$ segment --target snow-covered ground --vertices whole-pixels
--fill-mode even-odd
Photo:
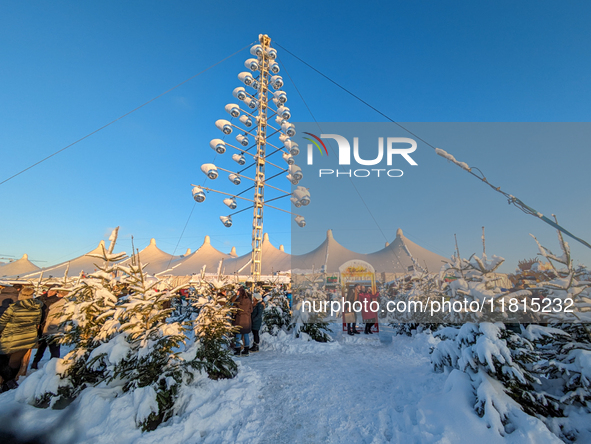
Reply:
[[[394,336],[386,330],[379,335],[351,337],[337,333],[335,342],[325,344],[305,341],[280,334],[278,338],[263,335],[260,352],[239,359],[240,373],[234,380],[213,381],[204,377],[194,382],[183,394],[184,411],[152,432],[144,433],[135,427],[138,393],[113,398],[113,389],[89,388],[73,403],[64,410],[38,409],[26,404],[28,379],[35,380],[34,373],[21,382],[21,388],[0,395],[0,423],[12,425],[19,435],[40,433],[51,438],[51,442],[110,443],[367,443],[490,443],[501,442],[522,443],[561,442],[537,419],[524,415],[513,420],[520,425],[514,432],[502,437],[486,425],[473,409],[474,397],[467,375],[454,370],[450,375],[433,372],[428,349],[438,340],[427,334],[419,334],[414,337]]]

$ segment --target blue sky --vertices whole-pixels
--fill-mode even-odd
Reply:
[[[306,2],[273,4],[260,11],[246,2],[205,3],[183,2],[19,2],[0,2],[0,102],[0,150],[2,162],[0,181],[109,122],[257,39],[263,32],[388,115],[400,122],[587,122],[591,120],[590,53],[588,49],[591,6],[586,2],[471,2]],[[189,185],[203,180],[199,165],[214,160],[208,141],[219,136],[213,122],[225,116],[224,105],[234,101],[231,94],[249,52],[245,51],[55,157],[0,186],[0,256],[29,254],[40,265],[49,265],[82,254],[95,246],[113,226],[121,225],[121,248],[129,252],[132,233],[140,249],[154,236],[164,251],[196,249],[208,233],[214,246],[227,252],[233,244],[241,254],[250,250],[250,211],[235,217],[233,228],[225,229],[217,219],[219,206],[210,202],[197,206],[179,243],[179,238],[193,206]],[[498,155],[475,146],[465,153],[467,163],[481,166],[489,178],[545,214],[555,212],[566,227],[589,241],[589,179],[584,167],[590,162],[589,143],[583,140],[578,146],[556,146],[556,152],[535,153],[535,142],[499,147]],[[482,203],[471,197],[470,209],[459,208],[436,216],[444,222],[434,225],[427,206],[405,209],[404,222],[382,221],[392,238],[399,225],[411,240],[446,256],[452,253],[454,232],[459,234],[462,254],[480,251],[480,220],[468,229],[461,211],[479,212],[479,204],[490,211],[507,204],[481,184],[460,177],[464,172],[436,158],[454,179],[482,194]],[[372,122],[385,120],[279,49],[279,55],[318,121]],[[494,218],[483,220],[492,243],[489,251],[505,256],[513,269],[517,260],[537,253],[527,233],[535,233],[550,246],[556,246],[552,229],[515,209],[503,214],[506,226]],[[264,225],[274,244],[290,246],[291,223],[278,213],[267,211]],[[310,121],[311,117],[283,72],[294,121]],[[454,153],[448,131],[432,129],[427,136],[430,142]],[[574,257],[591,264],[590,251],[572,241]],[[349,234],[335,230],[335,237],[347,247],[357,247]],[[427,182],[413,190],[418,200],[435,185]],[[523,244],[507,240],[505,234],[512,229],[523,235]],[[310,230],[310,237],[322,241],[324,229]],[[515,152],[514,163],[506,158]]]

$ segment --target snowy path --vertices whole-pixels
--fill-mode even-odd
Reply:
[[[394,348],[380,343],[378,339],[359,337],[356,342],[344,344],[332,353],[305,356],[290,354],[278,357],[283,369],[279,371],[277,359],[270,360],[263,354],[253,356],[244,366],[247,371],[260,371],[264,376],[263,399],[253,413],[266,433],[261,438],[261,443],[322,442],[344,443],[379,442],[418,442],[417,407],[425,392],[440,391],[443,377],[432,372],[425,372],[425,366],[429,362],[409,348],[398,349],[393,356],[388,356]]]
[[[337,342],[325,344],[297,340],[287,337],[268,340],[262,351],[239,359],[240,373],[236,379],[228,381],[212,381],[205,378],[185,392],[185,412],[155,431],[142,434],[134,425],[133,402],[130,396],[113,399],[104,395],[104,389],[90,389],[63,412],[26,407],[18,423],[30,430],[45,430],[63,414],[68,418],[68,425],[55,435],[58,442],[66,442],[68,435],[74,442],[101,443],[296,443],[405,443],[542,442],[551,442],[555,436],[542,432],[532,436],[515,432],[504,439],[492,432],[474,412],[471,392],[461,374],[446,383],[446,375],[434,373],[429,360],[429,347],[433,339],[426,335],[410,338],[381,333],[381,338],[374,336],[339,337]],[[0,404],[14,403],[14,394],[8,393],[0,396]]]

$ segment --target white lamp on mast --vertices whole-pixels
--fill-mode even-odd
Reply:
[[[253,217],[251,272],[253,283],[260,281],[262,266],[263,218],[264,206],[292,214],[288,211],[269,204],[265,202],[265,187],[271,188],[285,194],[277,198],[288,197],[296,208],[308,205],[310,201],[310,191],[300,185],[291,193],[266,183],[265,168],[266,164],[284,172],[293,185],[297,185],[303,178],[301,168],[295,164],[294,156],[300,154],[298,144],[289,139],[297,134],[294,125],[287,121],[292,117],[289,108],[285,106],[287,95],[282,89],[284,81],[280,75],[276,49],[271,47],[271,39],[266,35],[259,35],[259,44],[250,47],[251,56],[243,64],[250,72],[240,72],[237,77],[247,88],[241,86],[234,89],[231,94],[245,105],[241,108],[240,104],[230,103],[225,106],[225,110],[233,120],[218,119],[214,125],[224,134],[224,138],[216,138],[210,141],[210,146],[218,155],[223,155],[229,147],[239,152],[232,154],[231,158],[241,166],[246,165],[246,158],[252,158],[254,163],[236,172],[219,167],[219,170],[229,173],[228,178],[235,186],[240,185],[243,179],[254,183],[253,199],[242,196],[243,192],[236,194],[215,190],[202,186],[193,185],[192,193],[195,201],[201,203],[206,199],[206,191],[226,195],[222,202],[232,210],[237,208],[237,198],[252,203]],[[282,158],[287,164],[287,168],[266,161],[268,144],[277,151],[281,151]],[[212,181],[219,175],[218,167],[211,162],[201,165],[202,172]],[[269,110],[279,129],[272,125],[270,129],[272,134],[278,133],[279,142],[268,142],[267,122]],[[229,141],[225,141],[225,136],[232,134],[234,127],[237,131],[236,140],[239,146],[235,146]],[[220,217],[220,221],[227,227],[232,227],[232,214]],[[303,216],[295,214],[295,221],[298,226],[303,227],[307,224]],[[243,172],[254,165],[254,177],[245,176]],[[256,152],[251,152],[249,147],[252,139],[256,145]],[[275,105],[275,110],[269,107]]]

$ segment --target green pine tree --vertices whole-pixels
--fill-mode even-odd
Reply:
[[[195,308],[199,313],[193,324],[196,342],[198,347],[195,358],[190,364],[196,368],[203,369],[211,379],[230,379],[236,376],[238,369],[229,345],[237,329],[231,323],[236,310],[231,305],[228,298],[214,288],[204,288],[194,304]]]
[[[185,324],[168,319],[172,312],[173,308],[165,308],[171,300],[175,291],[157,291],[158,278],[148,278],[143,269],[138,255],[129,266],[120,266],[119,270],[126,274],[125,282],[129,287],[129,294],[120,305],[122,312],[119,318],[121,324],[119,330],[127,344],[114,344],[126,351],[124,357],[114,363],[108,381],[117,380],[123,382],[123,393],[149,387],[149,393],[154,396],[158,407],[146,417],[137,416],[136,421],[145,430],[152,430],[173,415],[175,402],[179,394],[179,388],[183,382],[191,379],[192,375],[180,355],[181,348],[186,342],[185,331],[189,328]]]

